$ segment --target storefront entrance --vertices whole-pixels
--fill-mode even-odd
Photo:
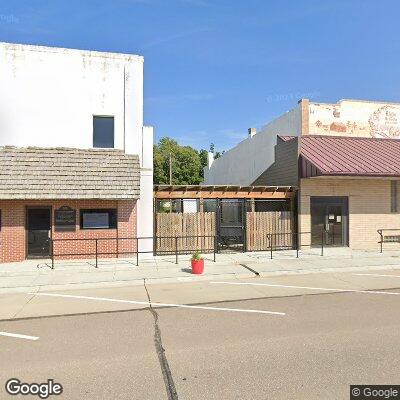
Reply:
[[[27,208],[27,258],[39,258],[48,257],[50,254],[50,240],[49,240],[51,233],[51,208]]]
[[[311,246],[320,246],[323,240],[325,246],[348,246],[348,197],[311,197]]]
[[[221,199],[219,203],[218,212],[218,222],[217,226],[218,242],[219,240],[218,247],[221,250],[244,251],[245,237],[245,201],[241,199]]]

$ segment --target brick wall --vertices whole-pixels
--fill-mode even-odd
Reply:
[[[14,262],[26,260],[26,239],[27,235],[25,227],[26,219],[26,207],[33,206],[52,206],[52,236],[55,241],[54,250],[55,254],[78,253],[88,254],[95,251],[95,241],[75,241],[75,240],[59,242],[55,239],[84,239],[107,238],[98,242],[98,251],[105,253],[114,253],[109,256],[114,257],[117,250],[117,242],[114,238],[131,237],[136,237],[136,200],[120,201],[78,200],[56,201],[5,201],[0,201],[1,218],[0,243],[0,262]],[[118,208],[118,229],[80,230],[80,221],[79,210],[92,208]],[[54,210],[63,206],[67,206],[77,210],[76,228],[75,232],[56,232],[54,228]],[[118,246],[118,252],[135,251],[137,242],[131,240],[120,240]],[[86,258],[82,256],[60,257],[63,258]]]
[[[300,189],[299,230],[302,232],[311,232],[310,196],[348,196],[349,202],[349,247],[356,249],[364,249],[379,250],[378,240],[379,241],[378,229],[400,229],[400,213],[391,213],[391,201],[390,180],[380,179],[348,179],[326,178],[301,179]],[[310,239],[309,235],[304,235],[302,242],[305,246],[310,243]],[[386,247],[392,247],[400,249],[400,244],[394,245],[387,244]]]

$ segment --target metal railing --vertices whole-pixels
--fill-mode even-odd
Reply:
[[[198,251],[202,253],[213,253],[213,262],[216,262],[216,254],[219,253],[218,236],[207,235],[201,236],[162,236],[148,237],[88,238],[75,238],[49,239],[50,245],[51,268],[54,269],[56,259],[63,257],[71,258],[76,257],[89,258],[93,257],[95,261],[95,268],[98,268],[99,258],[119,258],[120,256],[133,255],[136,257],[136,266],[139,266],[139,254],[151,254],[155,253],[154,248],[151,250],[139,250],[140,246],[140,241],[149,240],[156,241],[165,240],[169,240],[173,243],[171,250],[163,250],[157,253],[159,255],[174,255],[176,265],[179,261],[179,255],[183,255]],[[301,235],[311,235],[311,232],[294,232],[290,233],[281,233],[267,234],[268,248],[253,250],[270,252],[270,258],[273,259],[273,253],[277,251],[288,250],[296,250],[296,258],[299,258],[300,247],[316,247],[320,246],[321,251],[320,255],[323,256],[326,243],[325,232],[321,233],[321,243],[316,246],[312,245],[310,240],[310,244],[300,243]],[[94,249],[90,251],[80,252],[60,252],[55,251],[55,243],[61,243],[66,242],[90,243],[87,247]],[[212,245],[209,249],[202,246],[197,246],[189,248],[181,242],[185,240],[193,239],[202,240],[212,238]],[[114,250],[110,251],[105,251],[101,250],[103,242],[115,242]],[[127,240],[132,242],[131,248],[127,248],[126,244]],[[125,246],[120,246],[123,241]],[[76,247],[82,248],[80,245]]]
[[[383,243],[400,243],[400,233],[397,235],[385,235],[384,231],[385,232],[400,232],[400,229],[378,229],[377,231],[380,237],[380,241],[378,242],[380,245],[380,253],[383,253]]]
[[[311,241],[310,239],[310,244],[306,245],[304,244],[300,244],[301,235],[310,235],[311,237],[311,232],[294,232],[290,233],[281,233],[267,234],[268,244],[268,250],[270,253],[270,259],[273,259],[273,251],[292,250],[296,250],[296,258],[299,258],[300,247],[312,247]],[[323,231],[321,234],[321,245],[320,243],[321,251],[321,256],[325,255],[324,254],[324,248],[326,244],[325,241],[325,236],[326,232]],[[281,239],[286,237],[287,235],[292,242],[292,244],[286,245],[280,245],[277,239]]]
[[[213,253],[213,261],[216,262],[216,254],[218,251],[218,241],[216,236],[177,236],[162,237],[159,236],[155,237],[132,237],[102,238],[77,238],[49,239],[50,245],[51,268],[54,269],[55,263],[55,259],[58,257],[89,257],[94,256],[95,262],[95,268],[98,268],[98,264],[99,258],[107,258],[107,256],[119,258],[120,255],[130,255],[134,254],[136,257],[136,266],[139,266],[139,254],[153,254],[155,250],[149,250],[145,251],[139,250],[139,244],[141,240],[148,240],[171,239],[174,243],[174,250],[163,252],[164,254],[175,255],[175,263],[178,264],[179,259],[179,255],[187,254],[198,251],[205,253]],[[68,252],[56,253],[54,247],[54,243],[59,243],[61,242],[79,242],[94,243],[94,251],[84,252]],[[213,246],[209,249],[196,247],[192,249],[184,248],[179,248],[179,241],[185,239],[209,239],[213,237]],[[103,241],[115,242],[115,251],[100,251],[99,249]],[[133,247],[128,250],[121,249],[121,241],[133,241]]]

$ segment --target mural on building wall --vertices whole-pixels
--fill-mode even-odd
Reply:
[[[357,101],[350,101],[344,100],[334,104],[326,104],[310,103],[309,112],[310,116],[309,121],[309,134],[333,135],[363,137],[385,138],[400,139],[400,105]]]

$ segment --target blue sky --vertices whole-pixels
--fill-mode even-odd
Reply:
[[[298,99],[303,97],[322,102],[334,102],[342,98],[400,101],[399,63],[400,59],[400,34],[398,28],[400,2],[384,0],[287,1],[257,0],[151,0],[75,1],[48,0],[12,1],[2,0],[0,4],[0,40],[12,42],[139,54],[145,56],[145,123],[155,127],[156,138],[170,136],[185,144],[207,149],[212,141],[218,150],[228,149],[245,137],[249,126],[260,127],[270,120],[295,106]]]

